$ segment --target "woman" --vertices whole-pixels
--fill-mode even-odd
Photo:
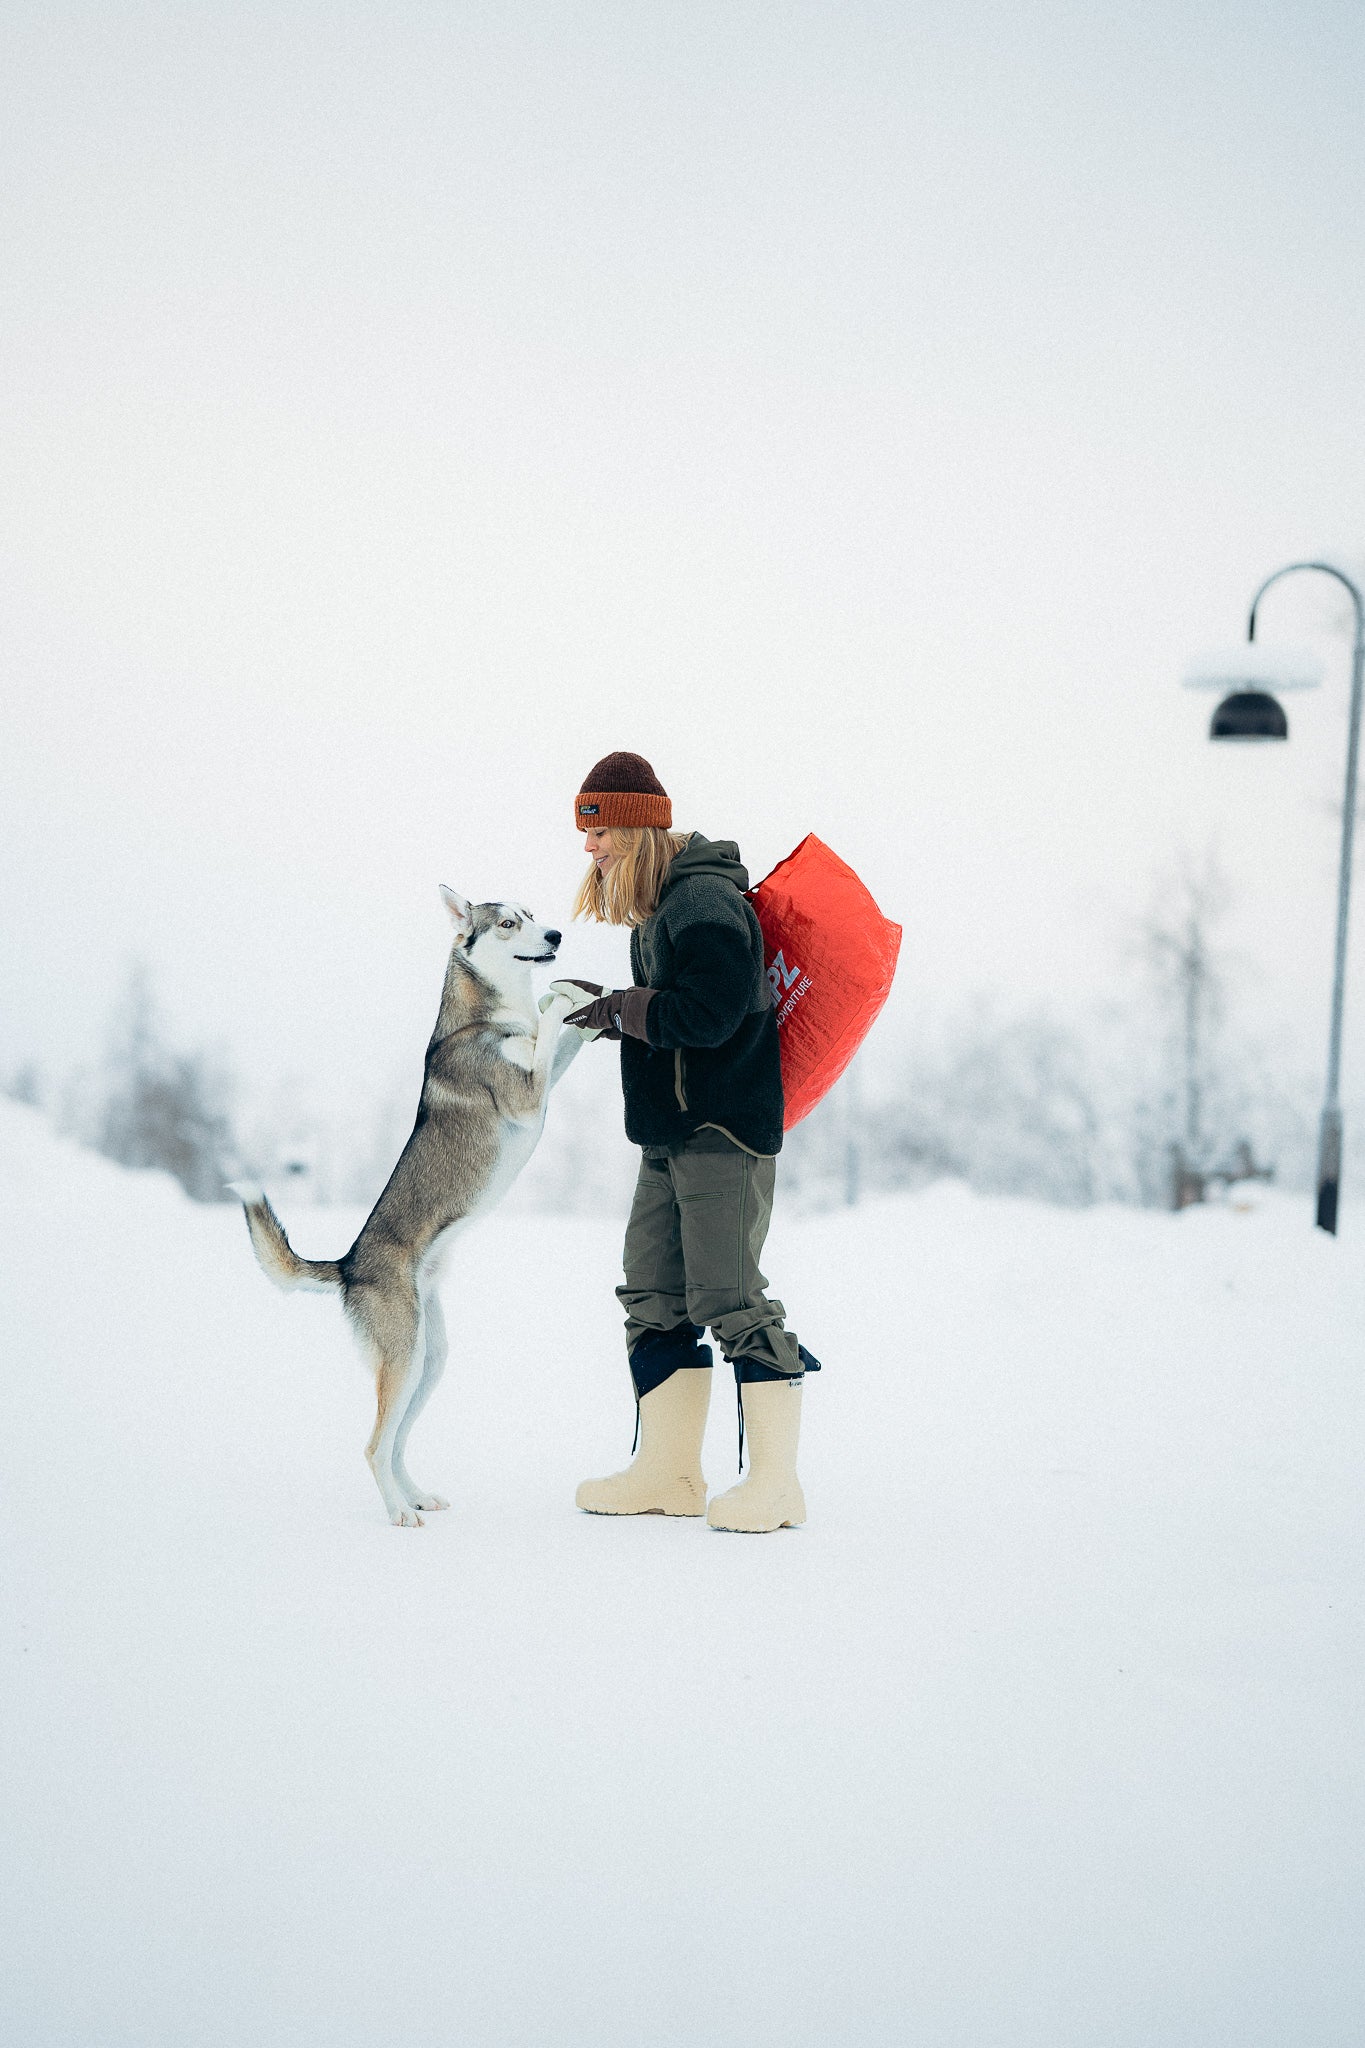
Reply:
[[[758,1532],[801,1523],[806,1513],[796,1469],[803,1373],[819,1366],[785,1327],[782,1304],[767,1299],[758,1263],[770,1219],[783,1113],[778,1037],[759,928],[736,844],[672,832],[671,801],[645,759],[615,752],[593,767],[575,801],[575,818],[592,862],[574,913],[630,928],[634,987],[595,995],[565,1023],[620,1041],[626,1130],[643,1155],[624,1248],[626,1340],[638,1411],[638,1453],[628,1470],[580,1485],[576,1505],[593,1513],[701,1515],[707,1507],[700,1457],[710,1392],[712,1351],[699,1340],[707,1326],[735,1371],[750,1460],[747,1479],[711,1503],[707,1521],[717,1529]]]

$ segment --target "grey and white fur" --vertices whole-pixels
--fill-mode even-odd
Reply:
[[[283,1289],[337,1290],[376,1375],[377,1415],[366,1456],[392,1524],[420,1527],[423,1512],[446,1508],[447,1500],[414,1484],[404,1462],[409,1432],[441,1376],[448,1346],[437,1286],[445,1256],[462,1226],[500,1200],[529,1159],[541,1135],[549,1093],[584,1041],[577,1029],[561,1030],[564,1017],[587,998],[573,983],[553,982],[545,1010],[538,1011],[531,987],[532,966],[554,961],[562,934],[538,924],[522,906],[502,903],[473,905],[445,886],[441,891],[455,928],[436,1024],[429,1044],[415,1126],[385,1187],[349,1252],[334,1262],[297,1256],[263,1189],[251,1182],[232,1183],[243,1205],[255,1255],[266,1276]]]

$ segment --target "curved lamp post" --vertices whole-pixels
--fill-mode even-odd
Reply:
[[[1336,1233],[1343,1132],[1339,1087],[1346,958],[1365,651],[1365,600],[1356,584],[1342,570],[1324,561],[1290,563],[1265,579],[1251,600],[1246,646],[1239,661],[1220,664],[1220,675],[1196,672],[1186,678],[1193,686],[1232,685],[1232,691],[1215,711],[1210,730],[1211,739],[1259,740],[1287,738],[1287,721],[1273,690],[1305,686],[1318,678],[1295,665],[1264,661],[1253,653],[1258,608],[1268,589],[1284,577],[1307,569],[1329,574],[1351,594],[1355,613],[1352,683],[1340,860],[1333,987],[1326,1089],[1320,1127],[1316,1222],[1325,1232]]]

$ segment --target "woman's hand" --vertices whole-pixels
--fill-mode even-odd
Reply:
[[[597,993],[596,999],[570,1014],[564,1022],[591,1034],[614,1039],[630,1036],[649,1043],[645,1018],[656,991],[650,988],[632,988]]]
[[[551,983],[546,993],[540,1000],[539,1008],[544,1012],[556,998],[580,1006],[581,1015],[581,1000],[584,995],[594,998],[602,996],[602,985],[576,980],[560,979]],[[590,1042],[601,1034],[595,1029],[585,1029],[572,1022],[572,1016],[566,1015],[563,1021],[563,1028],[574,1028],[585,1042]]]

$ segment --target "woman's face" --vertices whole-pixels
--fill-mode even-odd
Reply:
[[[595,862],[599,875],[606,876],[620,857],[613,845],[612,834],[610,827],[589,827],[585,834],[586,849],[590,858]]]

